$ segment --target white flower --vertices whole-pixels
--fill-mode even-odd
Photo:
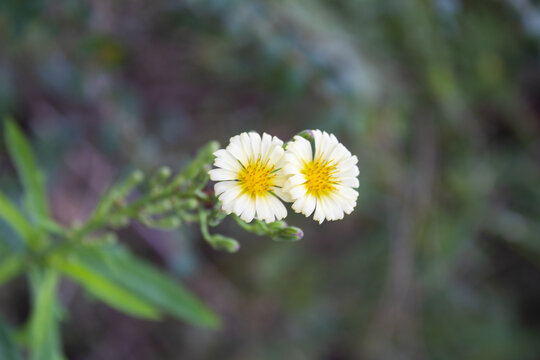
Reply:
[[[283,162],[283,173],[287,178],[283,190],[288,196],[287,201],[293,202],[292,208],[297,212],[309,217],[314,211],[313,219],[321,223],[325,220],[335,220],[342,219],[344,214],[350,214],[356,205],[356,200],[359,193],[353,189],[359,186],[358,176],[360,171],[357,166],[358,158],[354,156],[338,141],[334,135],[318,130],[313,130],[314,146],[314,153],[310,142],[301,136],[295,136],[293,140],[287,144]]]
[[[284,181],[279,164],[284,154],[283,142],[277,138],[264,133],[262,137],[256,132],[245,133],[232,137],[226,149],[221,149],[213,153],[216,157],[214,164],[217,168],[209,171],[210,179],[217,182],[215,186],[215,191],[222,203],[222,208],[229,214],[234,213],[245,221],[250,222],[254,218],[270,222],[284,218],[287,214],[285,207],[275,194],[281,194],[281,188]]]

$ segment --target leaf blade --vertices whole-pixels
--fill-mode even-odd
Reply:
[[[16,123],[12,119],[8,118],[5,122],[6,131],[5,135],[8,151],[15,165],[16,169],[25,191],[25,206],[28,211],[42,217],[48,217],[49,213],[45,188],[43,174],[37,165],[36,159],[32,148],[26,137]]]
[[[175,280],[161,272],[152,266],[132,257],[126,257],[118,267],[123,272],[131,273],[136,281],[132,280],[127,286],[152,302],[159,306],[170,314],[176,317],[190,322],[196,325],[212,328],[218,328],[220,325],[220,321],[217,315]],[[142,282],[149,286],[137,286]]]
[[[84,289],[115,309],[122,311],[130,315],[141,318],[154,320],[159,319],[160,315],[158,310],[151,305],[139,299],[98,272],[75,259],[67,259],[56,257],[50,262],[54,267],[68,277],[80,284]]]
[[[127,252],[117,253],[107,253],[94,249],[86,249],[77,254],[80,260],[89,267],[101,271],[103,276],[112,279],[115,283],[119,284],[136,296],[152,304],[168,314],[198,326],[210,328],[220,328],[220,319],[216,314],[174,279],[168,276],[152,266],[132,256]]]
[[[18,208],[6,197],[0,192],[0,216],[25,242],[30,242],[33,237],[32,225],[28,221],[20,212]]]
[[[60,360],[64,359],[61,349],[59,331],[56,316],[57,299],[56,294],[59,278],[57,272],[52,270],[39,271],[36,268],[31,274],[31,279],[34,299],[32,316],[30,320],[30,336],[29,340],[31,351],[30,360]]]

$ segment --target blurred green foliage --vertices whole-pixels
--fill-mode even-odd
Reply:
[[[144,180],[143,172],[135,171],[126,179],[114,185],[98,200],[96,210],[82,224],[65,228],[50,218],[44,179],[30,144],[14,121],[8,118],[5,122],[5,138],[9,153],[23,184],[26,210],[23,214],[0,192],[0,218],[18,234],[24,249],[22,254],[15,251],[6,251],[0,258],[0,285],[25,272],[30,281],[33,300],[30,321],[22,328],[23,344],[28,349],[31,359],[64,360],[59,326],[61,307],[57,295],[60,277],[64,276],[73,280],[96,298],[118,310],[141,319],[158,320],[167,314],[203,327],[220,328],[220,318],[174,280],[154,267],[140,260],[116,242],[115,234],[108,231],[127,226],[132,219],[151,228],[176,229],[184,222],[199,222],[204,239],[215,248],[233,252],[239,249],[238,241],[218,234],[211,235],[208,230],[209,219],[212,226],[217,226],[224,218],[221,214],[220,204],[216,197],[202,192],[209,180],[208,169],[214,158],[213,154],[219,147],[219,143],[211,142],[202,148],[193,160],[171,179],[171,170],[162,166],[150,181],[145,192],[130,202],[128,198]],[[289,227],[283,220],[266,225],[258,220],[249,225],[237,220],[243,228],[258,235],[267,235],[279,241],[297,241],[303,236],[297,227]],[[3,348],[8,360],[18,358],[12,353],[17,344],[10,342],[10,332],[5,330]]]
[[[0,113],[15,115],[38,150],[38,163],[51,176],[47,184],[53,219],[67,225],[86,220],[103,190],[133,166],[152,173],[163,164],[175,169],[188,163],[194,149],[214,138],[225,144],[229,136],[250,129],[272,133],[284,139],[303,129],[320,128],[334,133],[360,158],[360,195],[358,208],[346,221],[316,226],[294,215],[291,221],[305,230],[305,241],[290,244],[250,240],[226,220],[217,229],[242,241],[242,251],[232,255],[207,251],[196,230],[187,225],[179,232],[148,232],[134,224],[123,233],[134,253],[165,266],[188,282],[224,316],[224,330],[212,334],[176,324],[135,321],[92,306],[69,283],[60,285],[59,299],[77,321],[66,321],[64,349],[69,359],[179,359],[424,359],[537,359],[540,353],[540,272],[538,268],[540,223],[540,126],[539,7],[534,1],[440,0],[348,0],[303,2],[219,0],[189,1],[22,1],[0,1]],[[10,326],[21,325],[28,317],[27,297],[19,278],[0,291],[0,311]],[[15,179],[16,170],[6,156],[7,143],[0,155],[0,189],[25,207],[40,197],[23,192]],[[13,230],[0,226],[0,253],[21,251]],[[12,207],[0,198],[1,211],[17,219]],[[10,327],[1,325],[0,344],[10,337]],[[2,264],[8,275],[18,264]]]

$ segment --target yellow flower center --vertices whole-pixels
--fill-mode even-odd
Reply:
[[[263,195],[270,191],[275,182],[274,166],[269,166],[266,162],[262,162],[260,158],[256,160],[250,160],[246,166],[239,172],[239,182],[244,192],[253,198]]]
[[[309,194],[313,195],[317,197],[324,196],[335,190],[335,186],[338,182],[334,175],[337,170],[337,166],[328,161],[323,161],[320,159],[305,163],[304,167],[301,173],[305,175],[306,180],[305,185]]]

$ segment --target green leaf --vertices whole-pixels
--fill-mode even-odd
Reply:
[[[30,338],[29,343],[31,351],[31,360],[59,360],[64,359],[61,350],[60,339],[57,318],[57,303],[56,292],[59,278],[56,271],[51,270],[39,271],[35,269],[31,274],[31,280],[34,300],[32,316],[30,320]]]
[[[20,212],[16,206],[0,192],[0,217],[10,225],[13,229],[22,239],[28,243],[33,237],[32,225],[28,221]]]
[[[23,264],[23,260],[22,256],[11,256],[4,259],[0,261],[0,286],[7,282],[20,273],[22,269]]]
[[[217,315],[187,290],[180,285],[178,281],[168,276],[152,266],[135,258],[126,252],[111,252],[105,253],[97,249],[86,249],[77,254],[80,262],[128,291],[134,296],[151,304],[171,315],[197,325],[212,328],[220,327],[220,321]]]
[[[57,223],[53,220],[49,218],[37,217],[36,220],[37,226],[39,227],[39,231],[43,231],[49,233],[62,236],[66,236],[68,232],[68,230],[61,225]]]
[[[9,328],[4,322],[0,320],[0,359],[5,360],[21,360],[22,358],[18,350],[13,337]]]
[[[146,319],[158,319],[160,315],[159,310],[150,304],[139,298],[120,284],[111,280],[100,271],[93,268],[84,263],[74,257],[68,259],[56,256],[51,259],[51,264],[65,275],[77,282],[86,290],[110,306],[133,316]]]
[[[25,207],[31,213],[43,217],[48,217],[49,212],[48,209],[44,183],[44,177],[37,165],[33,150],[25,136],[16,123],[11,119],[6,119],[6,130],[5,134],[7,147],[24,187],[25,195]]]

